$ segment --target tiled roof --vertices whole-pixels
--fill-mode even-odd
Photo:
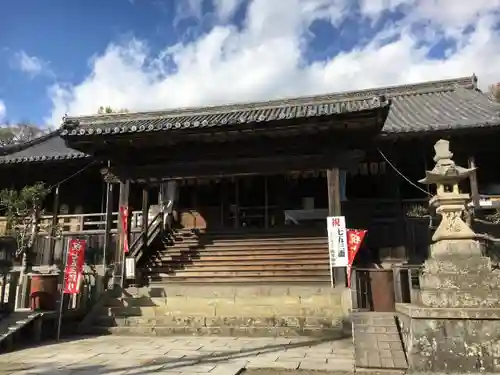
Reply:
[[[62,136],[95,135],[109,135],[125,133],[148,132],[175,129],[194,129],[211,128],[241,124],[260,123],[283,120],[303,119],[374,110],[388,106],[388,102],[378,95],[355,98],[340,98],[335,95],[322,95],[324,96],[303,97],[272,101],[207,107],[178,109],[163,111],[119,114],[110,114],[71,118],[65,120],[66,126],[63,125]]]
[[[427,83],[428,87],[424,88],[425,84],[413,86],[413,90],[394,92],[386,92],[387,97],[391,100],[391,108],[382,130],[383,133],[397,133],[426,132],[494,126],[500,126],[500,104],[492,102],[488,96],[476,89],[476,78],[461,79]]]
[[[203,128],[241,123],[259,122],[332,115],[374,109],[389,104],[386,99],[390,99],[390,107],[389,115],[383,128],[384,133],[426,132],[448,129],[500,125],[500,105],[493,103],[483,94],[477,90],[477,78],[473,76],[462,78],[347,92],[253,103],[238,104],[219,106],[136,113],[110,114],[67,118],[61,133],[62,137],[80,135],[108,135],[135,132],[148,132],[162,130]]]
[[[26,163],[56,160],[77,159],[88,157],[87,155],[71,148],[67,147],[65,142],[60,136],[60,131],[55,131],[26,143],[2,148],[0,148],[0,164]]]

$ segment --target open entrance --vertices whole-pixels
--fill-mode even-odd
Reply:
[[[181,227],[187,228],[210,229],[236,229],[240,228],[257,229],[270,229],[288,225],[310,226],[320,224],[324,228],[324,220],[328,214],[328,197],[325,173],[317,172],[265,175],[232,176],[221,178],[180,181],[179,198],[175,208],[179,213]]]

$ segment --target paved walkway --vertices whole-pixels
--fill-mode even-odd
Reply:
[[[394,313],[365,312],[351,314],[354,326],[355,356],[356,369],[365,368],[386,369],[391,370],[404,369],[408,368],[406,357],[396,323]]]
[[[351,339],[327,341],[310,338],[238,338],[204,337],[148,338],[119,336],[101,336],[45,345],[0,355],[0,374],[38,374],[42,375],[61,374],[83,375],[88,374],[168,374],[195,374],[232,375],[240,373],[243,368],[294,369],[354,372],[353,346]]]

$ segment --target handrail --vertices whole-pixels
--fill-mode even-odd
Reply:
[[[163,212],[158,212],[149,222],[146,230],[141,232],[137,237],[132,244],[130,248],[130,252],[131,256],[135,258],[139,255],[140,251],[143,247],[148,245],[153,236],[156,236],[158,227],[162,223],[163,217]],[[147,243],[144,243],[144,238],[147,238]]]

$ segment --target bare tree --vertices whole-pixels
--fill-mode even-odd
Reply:
[[[8,124],[0,127],[0,147],[23,143],[28,142],[43,135],[47,133],[51,129],[45,129],[29,123],[22,123],[15,125],[10,125]]]
[[[500,83],[498,83],[489,86],[489,92],[490,96],[492,99],[493,100],[499,103],[500,103]]]

